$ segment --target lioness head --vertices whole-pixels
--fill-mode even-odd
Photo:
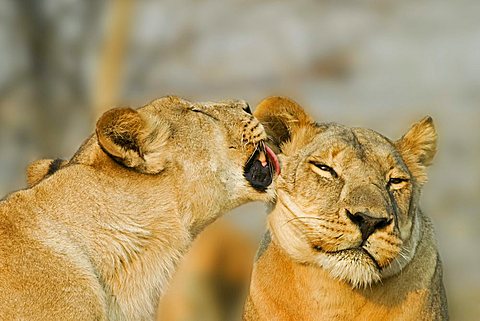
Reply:
[[[101,116],[96,125],[96,133],[88,139],[70,161],[54,160],[41,160],[32,163],[27,172],[29,186],[37,183],[60,168],[76,164],[83,164],[110,171],[127,171],[127,175],[135,175],[139,179],[158,179],[158,184],[166,184],[165,180],[179,191],[171,191],[186,200],[203,194],[203,202],[208,201],[207,208],[215,213],[224,212],[234,207],[251,200],[269,200],[274,195],[271,185],[275,172],[279,172],[278,161],[274,153],[263,143],[266,137],[263,126],[253,117],[247,103],[243,101],[231,101],[200,103],[193,103],[183,99],[171,96],[158,99],[136,110],[129,108],[118,108],[110,110]],[[205,212],[205,217],[193,218],[206,224],[217,217],[210,217]]]
[[[404,136],[395,142],[372,130],[363,128],[352,128],[336,124],[319,124],[314,122],[298,104],[286,98],[268,98],[258,106],[255,115],[264,125],[273,142],[279,146],[282,153],[279,157],[282,167],[282,175],[278,178],[276,187],[278,196],[276,208],[269,217],[269,225],[274,240],[296,261],[320,266],[337,278],[347,281],[354,287],[366,286],[401,271],[414,255],[418,239],[420,211],[417,207],[421,186],[426,180],[426,168],[431,162],[436,151],[436,134],[431,118],[427,117],[412,126]]]

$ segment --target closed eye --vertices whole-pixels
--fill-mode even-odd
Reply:
[[[390,178],[388,183],[391,184],[399,184],[405,182],[406,182],[409,180],[405,178]]]
[[[392,190],[399,190],[406,186],[409,180],[408,178],[397,177],[393,177],[391,178],[390,178],[387,184],[387,188],[391,189]]]
[[[214,116],[211,115],[200,109],[193,107],[189,109],[192,111],[198,113],[200,113],[209,117],[217,121],[220,120]]]

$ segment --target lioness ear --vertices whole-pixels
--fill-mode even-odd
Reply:
[[[273,144],[279,147],[283,143],[291,138],[300,128],[314,124],[313,120],[304,110],[299,104],[292,100],[284,97],[270,97],[263,100],[256,108],[254,115],[262,124]]]
[[[414,124],[404,136],[395,143],[396,147],[400,152],[406,164],[418,182],[423,183],[427,182],[426,167],[430,165],[436,153],[437,147],[437,134],[431,117],[427,116],[420,121]]]
[[[99,144],[104,151],[110,156],[127,167],[133,168],[141,172],[151,174],[156,174],[163,170],[166,161],[164,155],[164,151],[162,148],[166,143],[170,134],[170,130],[169,126],[158,118],[146,113],[141,113],[135,110],[128,108],[117,108],[105,112],[98,121],[96,127],[96,132]]]
[[[28,187],[32,187],[48,176],[54,173],[63,166],[69,162],[61,159],[41,159],[32,162],[28,165],[26,174],[27,182]]]

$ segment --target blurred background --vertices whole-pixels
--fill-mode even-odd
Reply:
[[[439,151],[423,194],[423,209],[434,221],[444,266],[444,277],[452,320],[477,320],[480,314],[480,214],[480,18],[480,2],[476,0],[331,1],[179,0],[108,1],[86,0],[0,0],[0,195],[25,187],[25,168],[29,162],[38,158],[57,157],[69,158],[87,136],[93,131],[96,118],[107,108],[122,105],[140,106],[157,97],[173,93],[194,101],[242,98],[254,106],[264,97],[278,94],[288,96],[303,104],[318,121],[333,121],[353,126],[370,127],[393,139],[400,137],[413,122],[428,114],[434,118],[439,135]],[[250,204],[234,211],[224,223],[255,243],[264,231],[265,210],[262,204]],[[228,252],[227,243],[220,242],[212,253]],[[248,279],[248,270],[236,274]]]

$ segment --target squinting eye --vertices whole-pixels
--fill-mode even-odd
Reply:
[[[312,162],[310,163],[319,169],[326,172],[330,173],[333,177],[337,177],[338,176],[334,169],[329,166],[328,166],[324,164]]]
[[[388,184],[391,185],[399,184],[401,183],[406,182],[409,180],[405,178],[390,178]]]
[[[315,166],[324,171],[328,171],[329,172],[334,170],[330,167],[326,165],[322,164],[315,164]]]

